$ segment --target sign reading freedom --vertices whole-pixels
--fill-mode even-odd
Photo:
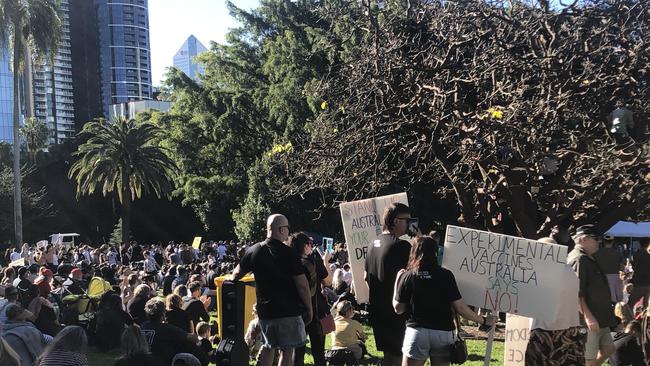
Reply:
[[[443,266],[453,272],[464,301],[468,304],[501,312],[515,314],[548,321],[553,320],[560,304],[560,290],[567,254],[567,246],[543,243],[533,240],[449,225],[447,227],[443,262]]]
[[[399,202],[408,205],[408,201],[406,193],[397,194],[350,202],[342,203],[340,207],[345,236],[353,279],[357,303],[366,303],[368,300],[368,288],[364,281],[365,260],[369,247],[382,232],[382,228],[381,217],[385,208],[395,202]]]

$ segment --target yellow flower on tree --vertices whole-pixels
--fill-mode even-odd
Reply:
[[[326,101],[323,101],[321,104],[321,109],[323,110],[325,109],[327,105]]]
[[[495,119],[500,120],[503,118],[503,111],[500,110],[500,109],[493,107],[492,107],[488,109],[488,113],[490,114],[491,118]]]

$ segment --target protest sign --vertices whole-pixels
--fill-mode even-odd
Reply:
[[[504,356],[504,366],[525,366],[525,353],[529,338],[529,337],[532,320],[533,319],[512,314],[507,314],[506,319],[505,341]]]
[[[194,237],[193,244],[192,242],[192,247],[195,249],[200,249],[200,245],[201,243],[202,237]]]
[[[369,247],[382,232],[381,217],[385,208],[395,202],[399,202],[408,205],[408,201],[406,193],[397,194],[362,200],[342,203],[340,207],[346,241],[357,301],[360,303],[364,303],[368,301],[368,290],[364,280],[365,259],[368,252]]]
[[[443,266],[454,273],[460,291],[467,304],[502,312],[526,316],[546,321],[553,320],[557,313],[560,302],[560,286],[566,264],[567,248],[561,245],[549,244],[527,239],[450,225],[447,227],[443,262]]]

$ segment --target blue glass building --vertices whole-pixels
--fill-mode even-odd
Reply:
[[[95,0],[98,24],[102,87],[102,101],[104,112],[107,115],[111,105],[126,102],[132,100],[147,100],[152,99],[150,42],[149,35],[148,0]]]
[[[13,143],[13,79],[13,75],[10,67],[11,59],[8,51],[6,50],[0,49],[0,141],[2,142]]]
[[[194,61],[194,58],[200,53],[207,51],[206,47],[193,35],[190,35],[175,55],[173,59],[173,65],[184,72],[188,76],[197,81],[199,74],[204,74],[204,70],[202,66]]]

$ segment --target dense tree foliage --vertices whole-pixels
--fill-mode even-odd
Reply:
[[[488,2],[471,0],[459,2],[390,2],[380,9],[367,2],[328,2],[317,12],[332,26],[320,40],[320,47],[332,50],[331,56],[343,64],[330,72],[317,89],[327,106],[286,160],[292,176],[283,189],[288,196],[315,190],[328,193],[328,201],[372,196],[387,190],[409,190],[413,185],[431,181],[438,186],[437,191],[454,195],[460,208],[459,223],[499,231],[506,216],[514,221],[517,233],[531,238],[546,234],[553,223],[573,224],[592,220],[605,229],[621,218],[642,218],[649,214],[650,178],[648,147],[643,144],[649,109],[650,14],[648,1],[589,1],[552,9],[547,2]],[[620,100],[633,112],[637,123],[631,139],[612,134],[606,118]]]

